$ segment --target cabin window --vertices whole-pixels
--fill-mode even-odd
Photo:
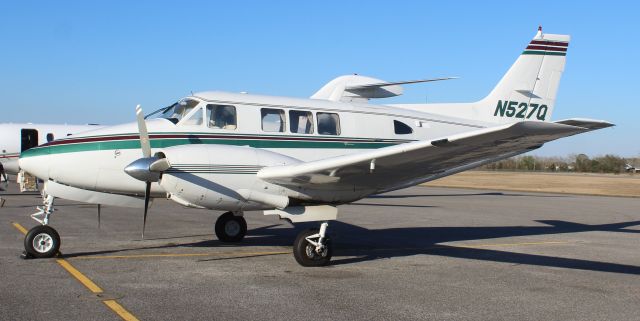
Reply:
[[[395,134],[403,135],[406,134],[411,134],[413,131],[413,129],[408,125],[402,122],[395,120],[394,121],[394,128]]]
[[[54,134],[52,133],[48,133],[46,136],[47,143],[48,142],[50,142],[54,140]]]
[[[262,130],[266,132],[285,132],[285,123],[286,123],[284,110],[278,109],[263,108],[261,111],[262,126]]]
[[[309,134],[313,134],[313,116],[312,112],[307,111],[289,110],[290,129],[291,133]]]
[[[198,108],[192,115],[181,123],[181,125],[200,126],[203,124],[203,113],[202,108]]]
[[[318,130],[318,134],[323,135],[340,135],[341,131],[340,128],[340,124],[339,115],[335,113],[323,113],[319,112],[316,114],[317,118]]]
[[[225,129],[230,130],[235,130],[237,127],[237,117],[236,110],[235,106],[229,105],[222,105],[208,104],[206,107],[206,111],[207,115],[206,119],[208,120],[208,127],[213,128]]]

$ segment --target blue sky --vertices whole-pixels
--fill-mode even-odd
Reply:
[[[640,114],[636,95],[640,90],[638,53],[640,25],[637,15],[640,7],[636,2],[490,1],[364,1],[360,2],[326,1],[232,1],[218,2],[110,1],[106,2],[82,1],[2,1],[0,5],[0,76],[1,122],[97,123],[115,124],[134,120],[134,106],[139,103],[148,111],[167,105],[192,91],[219,90],[302,97],[308,97],[332,78],[344,74],[357,73],[391,81],[446,76],[460,76],[458,80],[405,87],[405,96],[378,102],[462,102],[480,99],[490,91],[534,35],[539,24],[549,33],[571,33],[572,40],[553,118],[584,117],[612,121],[616,127],[547,144],[534,154],[549,156],[584,152],[592,156],[612,153],[624,156],[640,156]]]

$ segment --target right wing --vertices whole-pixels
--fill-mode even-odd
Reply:
[[[258,177],[266,181],[283,186],[295,188],[330,190],[362,189],[384,191],[414,184],[448,175],[493,161],[526,152],[541,147],[544,143],[560,138],[592,130],[588,128],[558,123],[531,121],[524,121],[511,124],[482,129],[428,141],[420,141],[387,147],[361,153],[284,166],[265,167],[258,172]],[[598,127],[607,127],[612,124],[602,123]]]

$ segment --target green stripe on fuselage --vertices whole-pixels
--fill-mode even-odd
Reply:
[[[179,138],[175,139],[151,139],[151,148],[161,148],[189,144],[213,144],[228,145],[249,146],[257,148],[305,148],[334,149],[374,149],[394,145],[398,143],[382,142],[349,142],[305,141],[269,140],[233,139],[224,139]],[[55,154],[90,151],[108,150],[141,149],[139,140],[122,140],[120,141],[112,141],[92,142],[36,147],[23,152],[20,156],[23,158],[42,155]]]

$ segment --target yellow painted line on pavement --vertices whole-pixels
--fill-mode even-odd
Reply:
[[[115,300],[106,300],[102,302],[106,305],[123,319],[123,320],[128,321],[139,321],[139,319],[137,318],[129,312],[123,307]]]
[[[82,284],[94,293],[101,293],[104,291],[91,280],[79,271],[67,261],[64,259],[56,259],[57,263],[61,265],[68,272]]]
[[[236,252],[214,253],[178,253],[156,254],[144,254],[122,255],[113,255],[93,256],[89,256],[75,257],[74,260],[101,259],[125,259],[148,258],[159,258],[182,257],[190,257],[225,256],[233,257],[238,256],[263,256],[274,255],[291,254],[291,251],[278,251],[268,252]]]
[[[71,263],[64,259],[56,259],[57,263],[82,284],[93,293],[96,294],[103,293],[103,291],[100,287],[74,267]],[[138,319],[123,307],[115,300],[103,300],[102,302],[125,321],[138,321]],[[27,235],[27,229],[20,224],[13,221],[13,226],[19,231],[23,234]]]
[[[25,228],[20,224],[16,222],[14,222],[12,223],[15,228],[24,235],[26,235],[28,232],[26,228]]]
[[[503,247],[516,246],[539,245],[544,245],[563,244],[567,244],[571,242],[565,241],[543,241],[539,242],[530,242],[508,243],[487,244],[469,245],[458,245],[454,244],[450,246],[454,246],[464,248],[474,248],[497,247]]]

